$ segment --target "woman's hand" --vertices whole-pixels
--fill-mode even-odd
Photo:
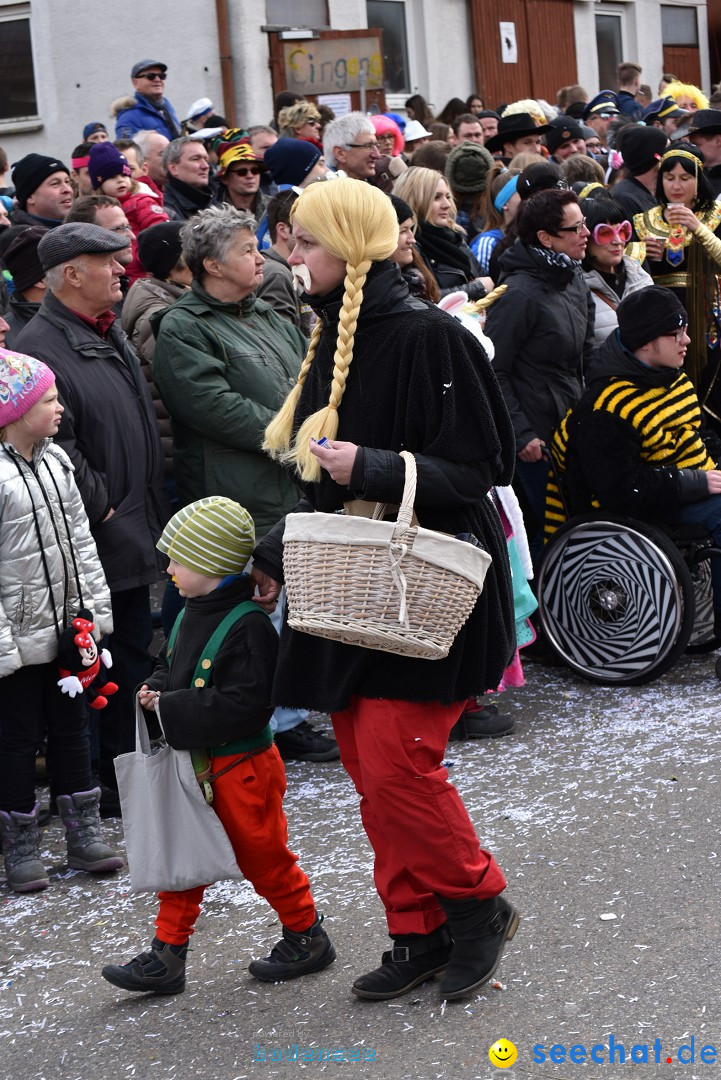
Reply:
[[[693,233],[698,229],[699,222],[691,209],[683,204],[669,204],[666,210],[666,214],[669,224],[685,226]]]
[[[528,443],[519,451],[517,456],[520,460],[528,463],[540,461],[543,456],[543,450],[546,445],[544,441],[536,437]]]
[[[652,261],[660,261],[664,255],[665,241],[660,237],[653,237],[649,236],[644,241],[646,257]]]
[[[281,588],[281,583],[272,578],[255,567],[250,570],[250,577],[258,593],[251,598],[264,610],[269,613],[275,610],[280,592]]]
[[[321,445],[311,440],[310,448],[311,452],[318,460],[322,468],[326,470],[334,481],[339,484],[345,486],[349,485],[358,448],[357,444],[341,441],[332,441],[328,440],[326,445]]]

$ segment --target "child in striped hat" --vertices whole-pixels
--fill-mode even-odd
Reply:
[[[244,569],[254,548],[254,524],[249,512],[227,497],[211,496],[192,503],[173,515],[156,546],[169,557],[168,571],[187,603],[161,652],[153,675],[139,690],[140,705],[150,711],[158,701],[166,741],[177,750],[207,750],[214,806],[231,842],[240,868],[257,893],[265,897],[280,917],[283,937],[267,958],[251,962],[249,972],[262,981],[282,981],[326,968],[335,960],[335,951],[317,916],[308,880],[287,844],[287,823],[282,805],[286,775],[270,729],[271,691],[278,646],[278,635],[264,611],[252,601],[254,588]],[[107,965],[101,973],[109,982],[126,990],[167,994],[185,989],[185,958],[205,888],[201,886],[187,890],[160,892],[155,937],[149,950],[123,965]],[[210,639],[229,615],[231,624],[210,663]]]

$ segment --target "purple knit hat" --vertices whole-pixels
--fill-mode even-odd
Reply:
[[[89,156],[88,165],[89,175],[94,189],[98,190],[104,181],[119,175],[131,177],[131,169],[125,157],[110,141],[93,144]]]
[[[0,429],[23,417],[42,397],[55,382],[55,374],[44,363],[32,357],[10,350],[0,349]]]

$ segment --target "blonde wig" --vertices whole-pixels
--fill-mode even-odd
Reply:
[[[339,317],[332,383],[327,405],[307,418],[293,439],[294,418],[303,385],[311,367],[322,332],[323,320],[317,321],[295,386],[266,430],[263,447],[274,459],[293,464],[303,480],[317,482],[321,474],[319,463],[310,450],[310,440],[335,439],[338,429],[338,411],[343,395],[353,354],[355,332],[362,303],[365,280],[372,263],[391,258],[398,245],[399,228],[396,213],[392,203],[382,191],[364,182],[348,178],[343,178],[327,184],[314,184],[304,190],[290,212],[325,250],[346,263],[343,299]]]
[[[709,100],[702,91],[696,86],[692,84],[686,84],[679,81],[674,81],[667,86],[664,92],[666,96],[671,96],[676,102],[680,98],[689,97],[696,105],[697,109],[709,109]]]
[[[278,115],[279,136],[284,137],[294,137],[296,132],[311,120],[322,120],[316,105],[307,101],[302,101],[282,109]]]
[[[411,166],[408,170],[400,175],[394,182],[393,194],[407,202],[411,207],[419,221],[431,223],[430,216],[439,180],[443,180],[448,187],[449,197],[451,203],[448,226],[455,231],[465,232],[456,222],[456,204],[446,177],[438,171],[418,166]]]

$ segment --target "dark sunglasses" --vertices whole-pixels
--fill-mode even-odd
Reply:
[[[260,167],[256,165],[252,166],[232,169],[232,173],[240,176],[255,175],[259,175],[262,171]]]
[[[167,73],[163,74],[158,72],[144,72],[137,76],[140,78],[144,78],[153,81],[157,80],[166,81]]]

